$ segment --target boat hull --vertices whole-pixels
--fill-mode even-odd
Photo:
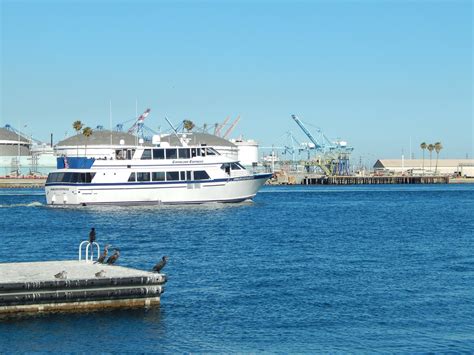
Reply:
[[[272,174],[257,174],[249,176],[206,181],[143,183],[70,184],[47,184],[45,188],[47,205],[139,205],[144,204],[148,205],[171,204],[196,204],[212,202],[220,202],[225,203],[240,202],[254,197],[259,189]]]

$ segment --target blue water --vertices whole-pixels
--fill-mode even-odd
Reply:
[[[0,319],[0,351],[69,351],[192,352],[369,352],[474,351],[474,185],[391,186],[318,187],[265,187],[252,202],[235,205],[214,204],[189,207],[161,207],[51,208],[46,206],[41,190],[0,190],[0,262],[70,259],[76,258],[78,243],[86,237],[90,227],[96,226],[99,243],[109,242],[121,248],[120,265],[149,269],[163,255],[170,255],[170,260],[165,270],[169,280],[160,308],[71,314],[42,315]]]

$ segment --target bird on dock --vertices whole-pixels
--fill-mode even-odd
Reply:
[[[94,241],[95,243],[96,237],[96,232],[94,226],[89,233],[89,243],[91,243],[91,245]]]
[[[112,245],[106,244],[104,248],[104,250],[103,252],[95,263],[102,263],[100,264],[104,263],[105,259],[106,258],[108,253],[108,248]]]
[[[54,275],[55,278],[60,279],[66,279],[67,277],[67,273],[64,269],[63,271]]]
[[[105,277],[106,271],[104,270],[102,270],[96,273],[95,274],[96,277],[100,278]]]
[[[114,264],[116,262],[120,255],[120,249],[115,249],[114,252],[114,254],[107,259],[106,263],[110,265]]]
[[[168,260],[169,259],[168,256],[163,256],[161,260],[153,267],[152,271],[158,273],[165,267]]]

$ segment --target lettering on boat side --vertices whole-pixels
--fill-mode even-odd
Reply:
[[[172,164],[200,164],[205,162],[202,160],[172,160]]]

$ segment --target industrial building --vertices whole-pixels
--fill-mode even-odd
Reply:
[[[31,164],[30,159],[31,154],[30,149],[31,143],[29,139],[20,134],[6,128],[0,128],[0,175],[12,175],[10,174],[20,175],[26,173],[28,169],[24,169]]]
[[[138,144],[142,144],[146,146],[151,146],[151,142],[146,142],[140,141],[138,137],[130,133],[106,130],[96,130],[88,137],[84,136],[82,133],[69,137],[59,142],[55,147],[55,152],[57,156],[68,156],[72,157],[79,156],[86,156],[90,157],[111,159],[116,157],[119,150],[121,156],[126,157]]]
[[[391,174],[431,175],[435,174],[444,175],[456,175],[470,177],[474,177],[474,159],[439,159],[437,162],[436,159],[379,159],[373,166],[375,173],[384,174]]]
[[[18,156],[30,156],[30,140],[29,140],[23,136],[5,128],[0,128],[0,156],[4,157],[11,156],[17,157]]]
[[[259,159],[258,149],[259,147],[257,142],[253,140],[245,140],[241,138],[236,139],[232,139],[229,141],[237,146],[238,152],[238,159],[242,165],[247,166],[257,166]]]

